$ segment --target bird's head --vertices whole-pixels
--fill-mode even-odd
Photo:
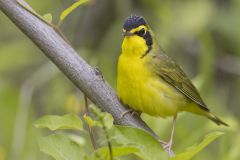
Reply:
[[[124,50],[127,52],[133,52],[137,51],[137,53],[142,54],[144,54],[152,49],[153,45],[153,36],[151,31],[145,19],[141,16],[129,16],[131,17],[127,18],[123,26],[123,32],[124,38],[122,46],[122,50]]]

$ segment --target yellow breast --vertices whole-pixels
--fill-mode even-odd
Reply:
[[[160,116],[162,117],[175,115],[177,112],[181,111],[184,106],[186,105],[186,101],[184,97],[180,94],[172,87],[158,77],[154,73],[151,69],[147,67],[146,63],[149,59],[147,57],[142,59],[138,56],[131,55],[123,53],[119,56],[118,66],[117,89],[118,95],[122,102],[132,108],[139,111],[147,113],[151,115]]]

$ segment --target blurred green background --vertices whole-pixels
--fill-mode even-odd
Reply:
[[[240,130],[239,126],[240,112],[240,22],[240,0],[187,0],[183,1],[153,0],[92,0],[90,4],[81,6],[68,16],[61,25],[61,30],[79,53],[85,60],[93,66],[98,66],[109,83],[115,88],[116,84],[116,64],[121,49],[122,33],[122,24],[127,17],[132,14],[143,15],[147,20],[155,33],[161,47],[170,55],[176,59],[196,85],[209,108],[232,126],[228,128],[216,126],[208,120],[188,113],[179,114],[173,148],[176,153],[183,151],[186,147],[198,142],[207,132],[220,130],[227,133],[193,159],[199,160],[203,159],[236,160],[240,159]],[[63,114],[71,112],[77,113],[82,112],[83,96],[79,90],[65,77],[19,29],[14,26],[4,14],[0,11],[0,160],[28,160],[39,159],[43,160],[52,159],[39,151],[37,141],[44,133],[33,126],[34,121],[44,114]],[[56,0],[46,1],[26,0],[39,14],[53,13],[54,23],[57,23],[61,12],[76,1],[72,0]],[[144,120],[151,126],[162,139],[169,139],[172,119],[154,118],[143,114]]]

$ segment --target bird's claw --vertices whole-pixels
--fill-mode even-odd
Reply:
[[[171,158],[172,157],[174,156],[174,152],[171,150],[172,144],[171,142],[166,143],[165,141],[163,144],[162,142],[163,148],[166,150],[164,151],[168,151],[167,152]]]
[[[129,109],[127,110],[121,114],[121,118],[123,118],[126,114],[131,113],[131,116],[135,115],[140,116],[141,114],[141,112],[136,111],[132,109]]]

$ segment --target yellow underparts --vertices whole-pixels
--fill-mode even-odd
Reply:
[[[117,91],[119,97],[124,104],[131,108],[151,115],[164,117],[176,115],[180,111],[184,110],[184,109],[187,104],[187,102],[184,96],[178,92],[171,86],[165,82],[159,77],[155,74],[153,70],[147,65],[146,65],[149,61],[151,56],[146,56],[142,59],[141,57],[146,51],[148,49],[145,43],[144,39],[137,36],[132,36],[130,37],[125,37],[122,46],[122,52],[119,58],[118,65]]]

